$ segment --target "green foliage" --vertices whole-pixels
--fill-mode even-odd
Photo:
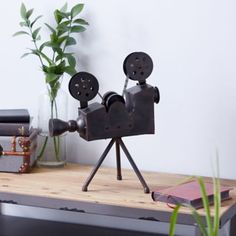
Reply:
[[[204,181],[202,177],[196,177],[198,182],[201,193],[203,204],[204,209],[206,214],[205,219],[206,217],[206,227],[201,217],[196,209],[190,205],[187,204],[177,205],[173,211],[171,216],[170,223],[169,236],[174,236],[176,221],[177,223],[177,216],[179,211],[181,207],[186,207],[190,209],[191,213],[197,224],[201,232],[201,235],[206,236],[218,236],[219,230],[220,217],[219,216],[221,202],[220,193],[220,187],[219,172],[218,168],[219,166],[217,163],[217,177],[213,177],[214,195],[214,216],[212,219],[210,212],[210,206],[206,192]]]
[[[42,71],[45,73],[45,81],[50,87],[50,95],[52,102],[55,98],[58,90],[60,86],[59,78],[65,73],[73,76],[76,72],[76,60],[72,52],[67,51],[68,47],[77,44],[76,39],[71,35],[82,32],[86,30],[85,25],[89,24],[83,19],[77,17],[84,7],[84,4],[78,4],[74,6],[68,12],[68,6],[66,2],[60,10],[56,9],[54,12],[55,26],[51,26],[50,24],[46,23],[43,25],[49,30],[50,34],[49,40],[41,42],[41,37],[40,33],[42,27],[35,27],[42,15],[33,18],[34,9],[27,9],[24,3],[22,3],[20,9],[21,20],[19,24],[25,29],[17,32],[12,36],[24,35],[29,37],[33,41],[34,48],[23,54],[22,58],[30,55],[34,55],[38,57],[40,61]]]

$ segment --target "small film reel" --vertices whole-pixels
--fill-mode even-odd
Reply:
[[[92,99],[96,96],[98,92],[99,86],[97,79],[92,74],[85,72],[79,72],[72,77],[69,83],[69,91],[72,96],[73,97],[78,100],[82,103],[86,103]]]
[[[111,91],[108,92],[103,95],[103,100],[102,104],[105,105],[106,109],[109,110],[112,104],[116,102],[120,102],[124,104],[125,104],[125,101],[123,97],[115,92]]]
[[[139,83],[145,82],[145,80],[149,77],[152,72],[153,68],[153,63],[151,57],[147,54],[143,52],[133,52],[126,57],[123,64],[123,68],[124,72],[129,79],[139,81]]]

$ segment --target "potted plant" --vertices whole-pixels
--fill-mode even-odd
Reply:
[[[181,207],[187,207],[191,212],[192,216],[193,216],[200,231],[202,236],[218,236],[219,232],[220,218],[221,196],[220,191],[220,186],[219,171],[218,166],[219,168],[218,159],[218,153],[217,155],[217,177],[213,177],[214,207],[214,216],[212,217],[211,215],[210,206],[208,198],[204,181],[202,177],[196,177],[199,185],[200,190],[204,208],[206,216],[205,215],[206,224],[206,226],[201,217],[196,209],[190,205],[187,204],[177,205],[174,209],[171,216],[170,223],[169,236],[174,236],[176,222],[177,220],[178,213]]]
[[[40,101],[39,118],[38,123],[41,130],[37,158],[39,165],[47,165],[60,166],[65,164],[65,150],[62,149],[66,141],[61,137],[49,137],[48,126],[48,120],[51,118],[66,118],[64,117],[60,117],[60,109],[64,114],[67,107],[66,101],[62,101],[65,107],[62,107],[58,104],[59,100],[61,81],[62,76],[66,73],[72,76],[76,73],[76,60],[73,52],[67,50],[71,45],[76,45],[77,41],[73,36],[86,30],[85,26],[87,26],[88,22],[78,16],[84,8],[84,4],[77,4],[68,10],[67,2],[60,10],[56,9],[54,12],[55,26],[47,23],[43,24],[50,31],[50,36],[48,40],[42,42],[41,33],[41,27],[36,26],[42,15],[33,18],[34,9],[27,9],[25,5],[22,2],[20,9],[21,20],[19,25],[24,29],[15,33],[14,36],[23,35],[28,37],[32,41],[33,47],[28,50],[22,57],[33,55],[39,59],[40,67],[44,75],[46,87],[46,93],[42,96]],[[48,147],[51,149],[50,153],[46,155]]]

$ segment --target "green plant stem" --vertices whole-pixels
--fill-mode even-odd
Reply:
[[[59,154],[59,142],[56,141],[59,140],[59,137],[53,137],[54,146],[55,156],[57,161],[59,162],[60,161]]]
[[[55,51],[53,51],[52,61],[55,63]]]
[[[197,179],[200,186],[200,189],[202,197],[203,204],[206,214],[207,230],[210,236],[212,236],[213,235],[212,222],[210,211],[210,207],[209,202],[206,191],[204,182],[202,178],[200,177],[197,178]]]
[[[214,228],[214,236],[218,236],[219,231],[220,217],[220,212],[221,202],[220,185],[219,162],[219,157],[218,150],[216,150],[216,164],[217,162],[216,169],[216,175],[214,174],[213,182],[214,184],[214,214],[215,214],[213,226]]]
[[[32,29],[29,25],[28,27],[29,29],[31,34],[32,40],[34,44],[36,50],[39,51],[38,47],[34,38],[33,39],[33,34]],[[39,58],[42,68],[43,68],[44,65],[41,57],[40,54],[37,54],[37,55]]]
[[[46,145],[48,141],[48,136],[46,136],[42,147],[38,156],[37,157],[38,160],[41,160],[43,156],[44,150],[45,152]]]
[[[70,29],[67,34],[67,39],[65,41],[65,45],[64,43],[63,50],[62,49],[63,53],[64,54],[66,47],[67,40],[69,37],[71,33],[72,19],[73,19],[71,16],[70,20],[70,24],[69,29]],[[61,63],[63,59],[64,58],[61,58]]]
[[[221,198],[220,194],[218,194],[220,191],[220,185],[218,177],[216,180],[215,178],[213,179],[214,185],[214,215],[215,213],[213,228],[214,226],[213,231],[214,231],[213,236],[218,236],[219,230],[220,217],[219,216],[220,212],[219,212],[220,210]]]
[[[59,163],[60,159],[59,157],[60,147],[60,137],[53,137],[53,141],[55,154],[56,159]],[[55,106],[55,117],[58,118],[58,113],[57,104],[55,99],[54,97],[51,101],[51,116],[52,120],[54,118],[53,109]]]
[[[53,142],[55,154],[55,157],[58,162],[60,161],[59,155],[60,149],[60,137],[53,137]],[[43,145],[40,151],[40,153],[37,158],[39,160],[41,160],[43,156],[48,140],[48,136],[46,136]],[[54,104],[55,106],[55,112],[56,118],[58,117],[58,113],[57,106],[55,99],[54,99],[52,100],[51,101],[51,118],[54,118],[53,110]]]
[[[179,210],[181,206],[182,205],[177,205],[174,209],[172,215],[171,214],[170,225],[169,232],[169,236],[174,236],[176,223]]]
[[[60,138],[58,135],[56,138],[55,136],[56,142],[56,146],[55,147],[56,149],[57,159],[59,159],[60,148]],[[56,100],[54,100],[55,108],[55,113],[57,119],[58,117],[58,112]],[[57,160],[59,161],[61,160]]]

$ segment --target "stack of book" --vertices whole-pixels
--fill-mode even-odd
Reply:
[[[29,113],[27,109],[9,109],[5,110],[0,110],[0,171],[9,172],[13,172],[24,173],[29,172],[34,163],[35,159],[35,154],[37,143],[37,138],[38,130],[31,127],[30,121],[30,117]]]

